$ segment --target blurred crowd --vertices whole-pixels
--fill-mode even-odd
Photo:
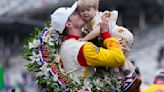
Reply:
[[[33,77],[33,74],[32,74],[28,72],[23,68],[25,68],[25,64],[21,56],[19,56],[20,52],[20,49],[16,48],[18,47],[13,48],[8,46],[8,47],[6,46],[5,48],[1,49],[0,54],[1,59],[0,62],[0,92],[13,92],[11,91],[16,92],[40,92],[40,91],[36,83],[36,82]]]
[[[4,68],[1,64],[0,69],[0,92],[12,92],[10,91],[17,92],[39,92],[39,87],[38,89],[37,85],[32,77],[32,74],[31,74],[27,72],[18,72],[15,70],[4,69]]]

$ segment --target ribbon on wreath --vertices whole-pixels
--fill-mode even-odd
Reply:
[[[49,71],[50,75],[53,77],[54,81],[56,81],[57,82],[59,87],[62,89],[64,89],[64,91],[68,91],[68,90],[65,85],[67,83],[70,81],[65,75],[60,72],[58,68],[57,68],[55,63],[52,63],[51,65],[51,69]],[[43,43],[43,38],[47,36],[48,32],[48,29],[44,29],[43,32],[42,38],[40,38],[41,45],[40,49],[38,53],[39,53],[40,61],[40,63],[43,64],[41,65],[46,64],[50,61],[51,61],[48,50],[44,42]]]

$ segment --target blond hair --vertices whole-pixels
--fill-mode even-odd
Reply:
[[[92,7],[93,8],[97,10],[98,10],[98,8],[99,0],[78,0],[78,9],[81,10],[86,10]]]

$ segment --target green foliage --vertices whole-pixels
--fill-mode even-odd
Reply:
[[[24,50],[23,55],[22,55],[24,59],[30,61],[29,56],[33,55],[32,54],[31,52],[33,51],[30,49],[29,49],[28,45],[24,45],[23,49],[24,47]]]
[[[49,21],[45,24],[44,25],[45,28],[50,28],[51,26],[51,22]]]

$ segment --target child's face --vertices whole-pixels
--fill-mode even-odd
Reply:
[[[84,21],[85,20],[87,22],[92,20],[96,14],[97,10],[92,7],[89,8],[85,10],[79,10],[80,14],[80,15]]]
[[[78,12],[76,12],[72,14],[69,18],[69,20],[73,26],[77,28],[82,27],[85,23],[85,22],[81,17]]]

